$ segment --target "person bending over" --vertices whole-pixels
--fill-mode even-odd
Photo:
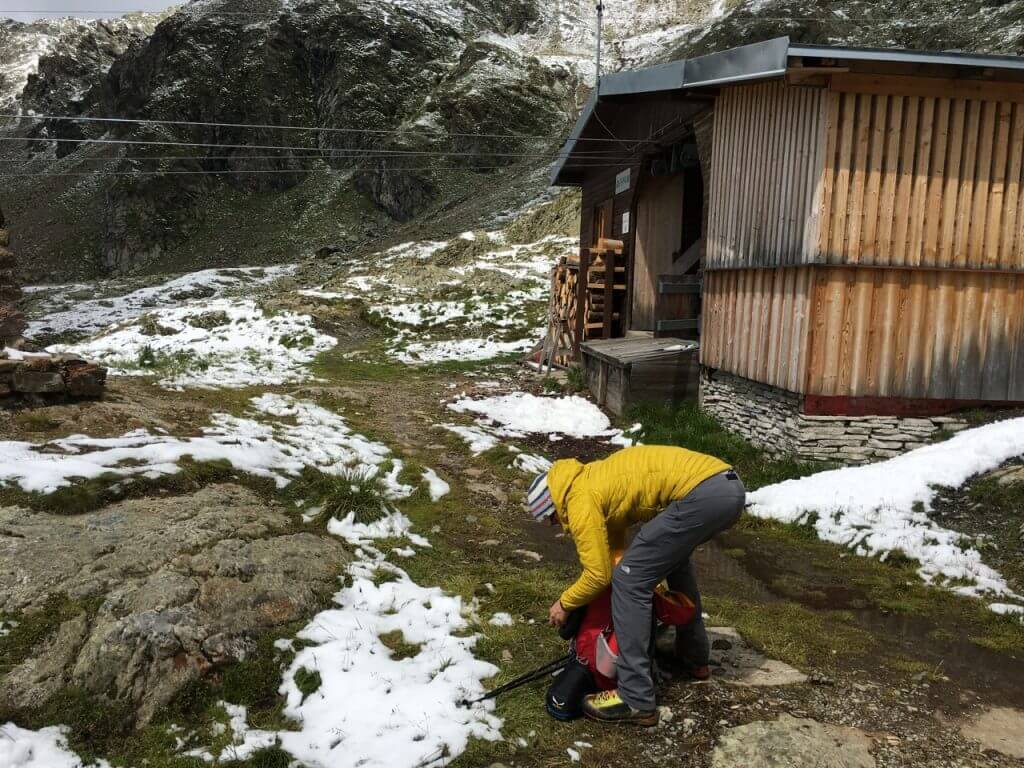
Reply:
[[[696,617],[676,640],[694,677],[707,677],[709,646],[690,557],[695,548],[736,523],[745,504],[745,488],[732,467],[715,457],[673,446],[638,446],[620,450],[605,459],[584,464],[574,459],[559,460],[530,484],[526,506],[535,520],[561,524],[574,540],[582,569],[580,577],[550,606],[549,621],[561,627],[571,610],[584,606],[612,584],[612,619],[619,645],[617,689],[587,696],[583,712],[593,720],[654,726],[658,721],[651,660],[652,600],[655,587],[666,578],[671,589],[687,594],[697,605]],[[611,552],[624,549],[627,530],[635,523],[643,524],[614,569]]]

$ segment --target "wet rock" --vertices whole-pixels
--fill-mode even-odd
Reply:
[[[987,710],[961,725],[960,731],[965,737],[977,742],[985,749],[994,751],[1019,759],[1024,759],[1024,711],[1005,707],[995,707]]]
[[[118,503],[98,512],[75,516],[55,516],[9,507],[0,509],[0,530],[12,532],[0,538],[0,613],[27,614],[40,609],[50,595],[64,594],[97,607],[77,613],[27,659],[0,678],[0,708],[38,705],[68,685],[131,701],[139,722],[144,723],[184,685],[222,666],[246,658],[260,633],[312,615],[332,589],[349,556],[340,540],[308,533],[287,533],[290,523],[287,513],[240,486],[222,484],[171,499],[138,499]]]
[[[783,713],[776,721],[758,721],[729,729],[722,734],[711,758],[712,768],[782,768],[875,768],[875,761],[870,753],[871,739],[860,729],[820,723],[814,720],[796,718]]]
[[[713,674],[728,682],[745,686],[767,686],[800,684],[809,680],[806,675],[788,664],[767,657],[750,647],[736,629],[727,627],[716,627],[707,629],[712,646],[711,661]]]

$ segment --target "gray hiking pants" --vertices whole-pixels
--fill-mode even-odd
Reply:
[[[745,488],[734,471],[728,470],[705,480],[682,499],[672,502],[665,510],[643,525],[613,572],[612,585],[612,616],[618,643],[617,681],[620,698],[633,708],[646,711],[654,709],[656,704],[650,653],[652,625],[652,596],[658,583],[667,578],[670,587],[685,593],[698,605],[694,622],[682,629],[689,652],[689,661],[696,666],[707,663],[708,642],[700,611],[700,600],[690,561],[692,550],[737,523],[745,502]]]

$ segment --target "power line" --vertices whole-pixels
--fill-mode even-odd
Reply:
[[[403,135],[426,136],[423,132],[413,129],[380,129],[324,127],[268,124],[230,123],[207,121],[185,121],[107,117],[51,115],[22,115],[0,114],[0,119],[17,120],[87,122],[125,124],[237,128],[248,129],[302,131],[321,133],[361,134],[384,135]],[[562,139],[562,135],[552,136],[543,136],[508,133],[504,134],[487,133],[455,132],[446,134],[450,137],[467,138],[491,138],[544,141],[557,141]],[[607,139],[592,139],[592,141],[612,141]]]
[[[112,139],[87,139],[65,138],[0,136],[0,141],[11,142],[61,142],[65,143],[134,146],[153,146],[293,151],[321,153],[313,156],[328,159],[336,159],[368,157],[461,157],[466,155],[466,151],[409,150],[394,150],[347,148],[337,149],[306,147],[246,144],[233,144],[146,140]],[[543,153],[516,153],[487,151],[481,150],[480,155],[495,157],[544,159],[557,157],[562,150],[554,150]],[[616,153],[610,152],[600,153],[595,152],[590,156],[611,159]]]
[[[356,171],[400,172],[411,171],[468,171],[491,170],[512,170],[516,167],[507,165],[489,166],[438,166],[382,168],[375,166],[371,166],[341,169],[326,168],[318,169],[303,168],[299,169],[251,169],[217,170],[161,171],[102,171],[34,172],[8,172],[0,171],[0,177],[54,177],[77,176],[134,176],[200,175],[251,174],[350,173]],[[575,167],[595,168],[608,167],[621,167],[621,163],[606,165],[565,166],[570,168]]]

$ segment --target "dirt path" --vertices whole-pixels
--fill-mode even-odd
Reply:
[[[793,685],[738,686],[718,674],[708,683],[694,684],[673,677],[660,689],[666,722],[652,731],[607,730],[585,722],[559,724],[542,715],[542,685],[510,695],[499,703],[498,714],[506,719],[506,743],[474,746],[456,765],[475,766],[496,762],[543,766],[569,763],[575,751],[584,765],[723,765],[733,730],[754,722],[768,722],[772,749],[791,750],[804,737],[815,743],[838,738],[849,744],[866,743],[869,764],[899,766],[1014,765],[1013,746],[1004,744],[1005,753],[978,745],[976,719],[994,707],[1024,708],[1024,668],[1020,651],[988,648],[973,641],[951,615],[945,621],[879,607],[857,586],[843,586],[850,557],[828,545],[774,537],[764,542],[762,531],[742,528],[698,551],[696,563],[711,624],[736,624],[754,646],[806,673],[807,682]],[[425,377],[393,383],[368,401],[365,426],[412,457],[441,471],[454,487],[442,516],[410,510],[414,520],[432,523],[450,557],[442,583],[448,588],[491,582],[497,565],[504,570],[504,585],[484,602],[492,610],[510,610],[517,619],[515,630],[481,646],[484,656],[503,668],[502,680],[557,654],[558,645],[542,619],[560,585],[575,575],[572,543],[549,528],[525,522],[517,500],[528,479],[484,457],[474,457],[432,426],[457,418],[443,407],[457,392],[471,391],[479,379]],[[609,445],[555,443],[558,455],[575,449],[590,459],[612,450]],[[554,588],[525,605],[518,593],[505,599],[505,590],[515,592],[542,579]],[[857,765],[860,753],[851,747],[836,765]],[[558,457],[542,440],[522,445]],[[538,382],[520,378],[503,386],[536,387]],[[808,723],[842,727],[842,731],[817,730]],[[523,659],[512,647],[531,649]],[[516,549],[533,553],[540,559],[515,554]],[[793,567],[808,561],[813,567]]]

